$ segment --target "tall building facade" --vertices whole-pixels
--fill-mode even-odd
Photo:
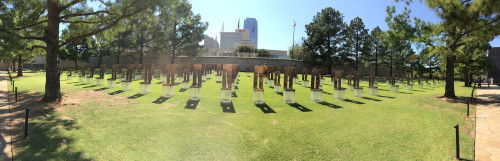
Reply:
[[[235,29],[235,32],[221,32],[220,47],[222,49],[234,49],[238,46],[244,45],[252,47],[256,47],[254,43],[249,40],[249,30],[243,29]]]
[[[256,44],[256,49],[258,45],[258,23],[256,19],[257,18],[246,18],[244,21],[244,29],[249,30],[249,38],[252,42]]]

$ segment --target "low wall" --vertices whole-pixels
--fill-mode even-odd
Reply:
[[[199,57],[195,58],[181,57],[177,57],[174,63],[183,64],[189,64],[193,63],[202,64],[240,64],[240,72],[245,72],[247,63],[252,66],[257,65],[262,65],[266,64],[272,66],[281,66],[281,72],[284,72],[284,67],[295,64],[301,74],[303,68],[323,68],[323,73],[328,75],[328,70],[327,66],[316,64],[307,63],[300,60],[265,58],[252,58],[230,57]],[[143,64],[165,64],[170,63],[168,56],[158,55],[145,55],[143,58]],[[140,60],[139,55],[122,55],[119,60],[120,64],[139,64]],[[374,64],[366,67],[363,65],[358,66],[358,70],[362,76],[367,76],[374,71]],[[108,68],[117,63],[117,56],[107,56],[102,58],[102,63],[107,65]],[[331,70],[344,70],[346,74],[352,74],[355,70],[351,67],[346,67],[338,65],[333,65]],[[91,64],[97,67],[99,64],[99,57],[90,57],[88,62],[79,61],[78,64]],[[29,63],[24,66],[28,67],[32,64],[41,65],[46,63],[44,56],[38,56],[33,63]],[[389,69],[379,65],[378,72],[378,76],[389,76]],[[74,66],[74,62],[67,60],[61,60],[61,65],[66,66]],[[251,68],[249,72],[253,72],[253,68]],[[396,73],[397,69],[392,72]]]
[[[8,69],[9,65],[9,63],[0,63],[0,70],[2,71],[6,71]]]

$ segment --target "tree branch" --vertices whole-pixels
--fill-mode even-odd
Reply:
[[[498,21],[500,21],[500,16],[497,16],[496,18],[489,22],[481,26],[466,32],[464,33],[468,34],[472,34],[471,33],[487,26],[488,25],[490,25]]]
[[[64,6],[60,7],[58,11],[59,13],[76,4],[77,3],[84,1],[82,0],[73,0],[73,1]]]
[[[75,14],[71,14],[65,15],[59,18],[61,19],[65,19],[70,17],[83,16],[96,15],[102,13],[110,14],[110,15],[112,14],[108,11],[98,11],[94,12],[87,13]]]
[[[66,41],[62,42],[58,47],[61,47],[73,42],[77,41],[86,37],[92,36],[96,34],[106,30],[116,25],[121,20],[125,18],[127,18],[137,13],[142,11],[144,9],[139,9],[131,13],[123,15],[117,18],[115,21],[108,25],[104,27],[88,33],[79,35],[71,38]]]
[[[29,36],[19,36],[19,35],[17,36],[23,39],[27,39],[36,40],[45,41],[45,38],[41,37]]]
[[[3,32],[22,39],[26,39],[37,40],[44,41],[46,40],[42,37],[28,36],[21,36],[17,34],[10,32],[12,31],[4,30],[0,30],[0,32]]]
[[[97,21],[85,21],[81,20],[73,21],[62,20],[59,22],[68,23],[92,23],[90,24],[100,23]]]
[[[47,49],[46,48],[45,46],[38,45],[34,45],[30,48],[26,48],[26,50],[33,50],[37,48]]]
[[[41,21],[31,24],[21,27],[17,28],[12,29],[14,30],[20,30],[28,28],[34,26],[39,25],[39,24],[47,22],[47,20],[42,20],[44,21]],[[0,29],[0,31],[3,31],[8,30],[10,29]]]

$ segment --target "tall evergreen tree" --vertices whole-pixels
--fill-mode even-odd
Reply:
[[[381,56],[385,55],[386,50],[383,37],[383,31],[377,26],[370,32],[371,36],[373,59],[374,64],[375,62],[375,66],[374,73],[375,71],[375,76],[378,76],[378,63]]]
[[[313,22],[312,22],[305,26],[306,30],[307,38],[304,42],[304,46],[306,50],[321,58],[324,61],[328,68],[328,73],[331,73],[331,66],[333,65],[332,58],[336,54],[340,51],[341,44],[344,42],[344,31],[346,26],[343,21],[343,16],[339,11],[332,8],[328,7],[317,13],[317,15],[313,17]]]
[[[365,42],[368,41],[369,36],[368,31],[365,27],[365,26],[361,18],[357,17],[352,20],[351,21],[349,26],[350,30],[348,30],[352,33],[348,34],[351,36],[348,38],[352,39],[354,50],[355,62],[354,66],[356,71],[358,71],[358,65],[360,62],[360,56],[359,56],[361,53],[363,48],[365,48]]]
[[[471,42],[478,41],[491,41],[495,36],[500,35],[500,1],[496,0],[476,0],[472,1],[468,0],[426,0],[425,4],[434,11],[441,20],[442,21],[433,28],[434,34],[439,36],[442,43],[435,46],[433,46],[431,53],[442,55],[446,61],[446,83],[444,97],[451,98],[456,98],[454,87],[455,66],[458,53],[461,47]],[[408,3],[413,0],[402,0]]]
[[[194,57],[199,55],[204,50],[204,46],[199,44],[205,37],[204,33],[208,26],[208,22],[201,22],[201,15],[193,13],[191,4],[188,1],[184,0],[183,1],[176,3],[172,9],[160,10],[158,23],[159,33],[155,35],[157,36],[154,50],[160,53],[164,53],[170,55],[170,63],[175,63],[175,58],[180,55],[184,55],[190,57]]]

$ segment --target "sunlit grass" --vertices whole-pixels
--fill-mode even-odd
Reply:
[[[145,95],[138,95],[140,81],[133,81],[133,90],[120,93],[121,83],[112,89],[78,83],[75,77],[69,82],[64,75],[61,79],[62,89],[66,96],[89,93],[84,100],[75,104],[65,104],[64,110],[48,111],[49,118],[38,117],[30,122],[32,136],[16,147],[19,153],[18,160],[75,159],[114,160],[169,160],[178,159],[201,160],[355,160],[451,160],[455,154],[455,132],[453,126],[458,123],[464,131],[461,135],[461,157],[467,159],[473,159],[473,138],[466,134],[472,130],[472,120],[465,118],[467,104],[450,102],[437,98],[443,94],[444,86],[419,89],[416,84],[412,92],[401,86],[400,93],[393,93],[380,78],[378,96],[368,96],[367,81],[362,82],[365,98],[355,98],[351,90],[346,92],[346,102],[333,99],[333,90],[328,79],[323,87],[325,103],[320,104],[309,100],[310,90],[295,83],[297,105],[289,105],[284,103],[281,96],[265,85],[265,102],[269,108],[263,110],[252,103],[252,77],[246,77],[246,73],[240,73],[238,88],[233,99],[234,113],[222,108],[220,102],[220,91],[221,85],[216,83],[214,75],[202,85],[202,97],[195,109],[186,109],[189,91],[180,92],[180,85],[175,86],[176,95],[161,103],[161,84],[157,84],[159,80],[154,78],[152,93]],[[25,73],[28,77],[16,78],[16,84],[21,92],[43,92],[45,77],[36,73]],[[457,84],[455,89],[457,96],[464,97],[470,96],[471,88],[462,87]]]

